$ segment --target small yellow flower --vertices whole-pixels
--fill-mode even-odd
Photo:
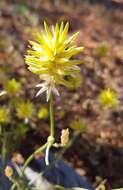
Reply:
[[[8,110],[4,107],[0,107],[0,122],[1,124],[6,123],[9,121],[9,115]]]
[[[86,130],[86,124],[84,123],[80,120],[73,120],[70,124],[70,128],[76,131],[76,132],[80,132],[79,133]]]
[[[29,101],[25,102],[27,101],[24,101],[19,104],[18,105],[16,109],[17,113],[17,116],[21,119],[27,119],[31,118],[34,112],[34,108],[33,104]]]
[[[100,93],[98,98],[100,103],[103,107],[109,107],[116,106],[118,102],[117,94],[112,90],[108,89],[105,89],[100,92],[102,93]]]
[[[78,32],[74,34],[70,37],[68,39],[68,34],[69,24],[64,24],[63,21],[60,25],[56,24],[55,27],[53,25],[51,31],[48,26],[44,21],[44,28],[45,29],[40,32],[38,30],[35,34],[35,40],[38,42],[30,41],[29,42],[31,46],[30,50],[27,51],[27,55],[25,57],[25,61],[28,66],[28,69],[32,72],[39,75],[41,79],[45,82],[36,86],[41,88],[37,94],[38,95],[45,91],[47,92],[47,100],[49,99],[51,92],[56,93],[54,94],[59,95],[57,88],[56,89],[57,85],[64,85],[67,87],[71,86],[71,81],[67,80],[67,76],[71,76],[72,78],[76,78],[76,74],[80,73],[80,69],[77,65],[81,63],[82,63],[82,61],[75,59],[71,59],[73,56],[83,51],[84,47],[77,47],[76,45],[72,45],[74,40],[75,40],[78,35]]]
[[[13,175],[13,171],[12,167],[8,166],[6,167],[4,173],[5,171],[5,176],[9,178],[10,177]]]
[[[38,112],[38,118],[41,119],[46,119],[48,116],[48,109],[44,106],[40,108]]]
[[[63,129],[61,135],[61,145],[64,146],[69,142],[69,129],[67,128],[68,129]]]
[[[4,88],[6,92],[12,95],[14,95],[20,91],[21,85],[21,84],[14,79],[10,79],[12,80],[9,80],[5,83]]]

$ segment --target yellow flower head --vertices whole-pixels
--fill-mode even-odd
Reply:
[[[26,119],[27,117],[27,119],[31,118],[34,112],[34,108],[33,104],[29,101],[25,102],[27,101],[24,101],[22,102],[18,105],[16,109],[17,113],[17,116],[21,119]]]
[[[56,24],[55,27],[53,25],[51,31],[48,26],[44,21],[44,30],[35,32],[35,38],[36,42],[32,41],[29,41],[31,48],[27,51],[27,55],[25,57],[25,61],[28,66],[28,69],[32,72],[39,75],[42,80],[44,80],[44,83],[38,85],[38,87],[41,87],[37,95],[41,94],[42,92],[47,91],[47,98],[48,100],[51,92],[51,91],[58,95],[58,92],[55,86],[61,84],[66,86],[69,87],[71,83],[67,80],[67,76],[71,76],[71,77],[75,78],[77,73],[79,73],[80,69],[77,65],[81,63],[82,61],[76,59],[72,59],[71,61],[72,55],[73,56],[83,51],[84,47],[77,47],[76,45],[72,45],[74,40],[75,40],[78,35],[78,32],[74,34],[70,37],[68,37],[68,33],[69,25],[68,23],[64,24],[63,21],[60,25]]]
[[[117,94],[112,90],[108,89],[105,89],[100,92],[102,93],[100,93],[98,98],[100,103],[103,107],[109,107],[116,106],[118,102]]]
[[[44,106],[43,106],[39,109],[38,114],[38,118],[41,119],[46,119],[48,116],[48,109]]]
[[[8,80],[5,84],[4,87],[6,92],[7,92],[12,95],[14,95],[20,91],[21,86],[20,82],[18,82],[14,79],[10,79],[12,80]]]
[[[0,124],[7,123],[9,120],[9,115],[8,110],[4,107],[0,107]]]

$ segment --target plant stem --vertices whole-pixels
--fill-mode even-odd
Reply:
[[[22,169],[22,173],[24,173],[24,171],[27,166],[32,160],[35,156],[37,154],[44,150],[47,146],[47,143],[46,143],[40,147],[27,158],[29,159],[26,160]]]
[[[28,164],[29,164],[36,154],[44,150],[45,148],[46,150],[46,155],[45,157],[46,165],[49,165],[49,158],[48,160],[49,155],[49,151],[54,142],[54,118],[53,103],[53,98],[51,93],[49,106],[50,118],[50,136],[48,138],[47,142],[33,153],[29,156],[27,160],[26,160],[22,169],[22,173],[24,173],[24,171]]]
[[[54,116],[53,103],[53,97],[51,93],[50,100],[49,110],[50,114],[50,136],[54,137]]]
[[[79,135],[81,133],[74,133],[74,135],[72,139],[71,139],[66,147],[64,147],[56,157],[57,158],[53,160],[55,161],[51,161],[53,162],[45,169],[44,173],[46,176],[48,172],[52,170],[50,169],[53,169],[57,162],[61,159],[63,155],[67,150],[68,149],[71,147]]]
[[[16,184],[14,183],[11,187],[11,189],[9,190],[14,190],[16,188]]]
[[[53,144],[49,144],[46,149],[45,158],[45,162],[48,167],[49,164],[49,152],[52,145]]]
[[[3,170],[4,170],[6,159],[6,147],[7,139],[6,135],[7,135],[5,131],[5,130],[4,126],[2,132],[3,133],[2,138],[2,154],[1,152],[2,160],[2,166]]]
[[[50,148],[51,148],[53,144],[55,139],[54,138],[54,132],[55,134],[54,126],[54,117],[53,102],[53,97],[51,93],[50,98],[49,106],[50,120],[50,134],[47,141],[48,144],[46,149],[45,160],[46,165],[49,165],[49,154]]]

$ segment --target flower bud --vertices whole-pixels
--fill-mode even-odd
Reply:
[[[69,129],[67,128],[68,129],[63,129],[61,135],[61,145],[65,146],[68,142],[69,140]]]

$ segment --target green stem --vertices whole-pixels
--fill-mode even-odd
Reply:
[[[49,165],[49,153],[50,149],[54,143],[55,139],[54,138],[55,129],[54,131],[54,117],[53,102],[53,97],[51,93],[50,98],[49,106],[50,120],[50,134],[47,141],[48,145],[46,149],[45,161],[46,165]]]
[[[52,163],[45,169],[44,174],[48,175],[46,174],[50,171],[51,171],[52,168],[54,168],[55,164],[59,161],[67,150],[68,149],[70,148],[75,141],[79,135],[81,133],[74,133],[74,134],[73,138],[69,141],[68,145],[62,149],[58,155],[57,155],[55,160],[53,161],[52,162]]]
[[[53,97],[51,93],[50,100],[49,110],[50,114],[50,136],[54,137],[54,116],[53,103]]]
[[[10,190],[14,190],[16,188],[16,184],[14,184],[12,185]]]
[[[2,137],[2,150],[1,154],[2,158],[2,166],[4,170],[6,159],[6,147],[7,139],[6,132],[4,126],[3,127],[2,134],[3,132]]]
[[[35,156],[37,154],[44,150],[47,146],[47,143],[44,144],[44,145],[40,147],[27,158],[29,159],[26,160],[22,169],[22,174],[29,163],[30,163]]]
[[[54,131],[55,133],[54,128],[54,118],[53,103],[53,98],[51,93],[49,106],[50,118],[50,136],[48,138],[47,142],[33,153],[34,154],[31,154],[27,160],[26,160],[22,169],[22,173],[24,173],[24,171],[28,164],[29,164],[36,154],[44,150],[45,148],[46,150],[46,155],[45,157],[46,165],[49,165],[49,161],[48,156],[49,158],[49,153],[50,149],[54,142]]]
[[[19,184],[17,180],[13,178],[10,177],[9,180],[14,184],[12,185],[10,190],[14,190],[17,186],[17,189],[19,189]]]

